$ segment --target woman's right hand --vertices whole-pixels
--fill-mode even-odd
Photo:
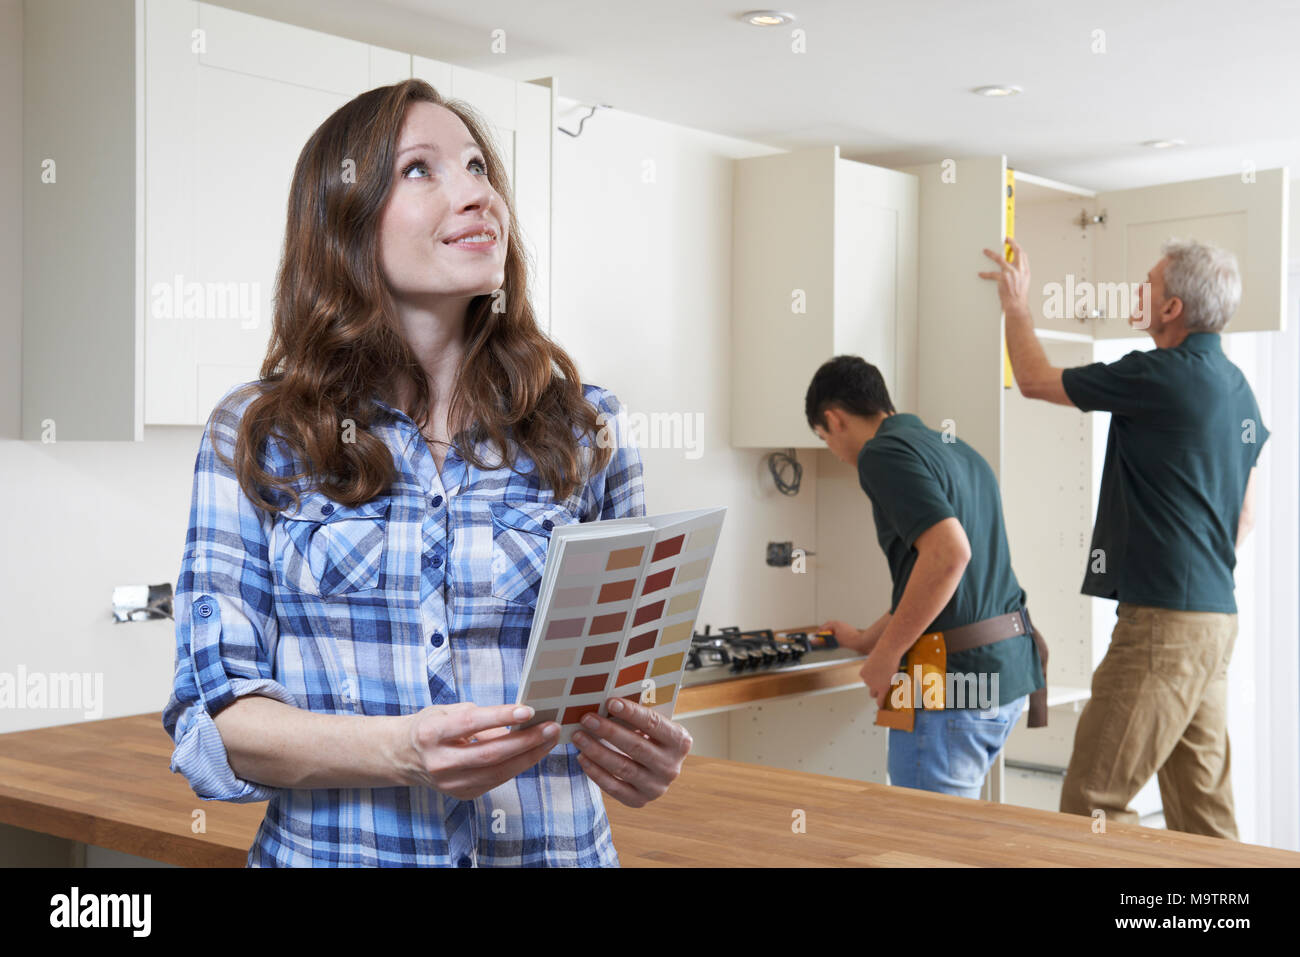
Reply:
[[[403,770],[403,777],[415,785],[434,788],[459,800],[471,800],[504,783],[540,761],[556,746],[561,726],[554,722],[546,722],[521,730],[510,730],[509,726],[530,719],[516,717],[516,710],[525,706],[511,704],[485,707],[467,701],[448,706],[431,706],[409,716],[398,760]]]

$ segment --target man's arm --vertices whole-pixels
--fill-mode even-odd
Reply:
[[[1027,309],[1023,311],[1005,311],[1006,340],[1016,382],[1022,394],[1027,397],[1073,407],[1074,403],[1069,398],[1063,386],[1062,368],[1052,366],[1034,331],[1030,314]]]
[[[999,264],[1000,272],[980,272],[980,277],[998,280],[998,291],[1005,317],[1005,337],[1015,380],[1023,396],[1074,407],[1064,388],[1061,368],[1053,367],[1035,333],[1028,303],[1029,267],[1026,255],[1013,239],[1008,239],[1014,253],[1015,263],[1008,263],[1004,257],[985,248],[984,254]]]
[[[1249,475],[1238,524],[1235,547],[1239,550],[1250,532],[1255,527],[1255,487],[1257,468],[1253,466]]]
[[[959,521],[951,516],[930,527],[917,538],[914,543],[918,556],[898,605],[886,625],[873,653],[882,655],[888,661],[891,675],[897,668],[898,661],[942,611],[954,594],[971,557],[969,541]]]
[[[865,654],[870,652],[876,644],[892,616],[888,611],[865,629],[858,629],[849,623],[841,620],[829,620],[820,626],[820,630],[832,632],[839,645]]]
[[[891,620],[893,613],[885,612],[879,619],[862,631],[862,646],[864,650],[869,652],[876,644]]]

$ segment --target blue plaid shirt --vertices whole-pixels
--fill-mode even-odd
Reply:
[[[219,461],[206,428],[197,455],[189,529],[174,601],[177,645],[174,685],[162,720],[175,745],[170,769],[184,774],[200,799],[269,803],[247,860],[250,866],[619,865],[599,787],[582,772],[574,745],[558,746],[540,763],[472,801],[461,801],[430,787],[284,789],[241,779],[234,772],[212,716],[240,696],[256,693],[321,714],[398,715],[468,700],[483,706],[515,702],[551,529],[556,524],[645,515],[641,455],[622,432],[617,398],[607,390],[584,384],[584,395],[607,419],[614,452],[608,465],[563,501],[537,483],[531,460],[520,454],[514,468],[475,469],[450,448],[440,473],[412,418],[377,399],[385,417],[371,431],[392,450],[398,476],[387,493],[357,507],[345,507],[317,491],[304,493],[300,509],[271,516],[246,499],[231,469]],[[227,408],[228,392],[208,419],[224,454],[232,458],[237,425],[251,397]],[[292,475],[301,467],[280,440],[272,439],[263,459],[271,474]],[[585,473],[592,439],[584,436],[581,449]],[[497,461],[486,444],[478,450],[485,462]]]

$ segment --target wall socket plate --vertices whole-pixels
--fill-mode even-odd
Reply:
[[[791,565],[793,560],[793,542],[769,542],[767,545],[766,564],[775,567],[787,567]]]

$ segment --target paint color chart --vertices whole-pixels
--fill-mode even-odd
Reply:
[[[560,744],[569,742],[583,715],[593,712],[606,717],[606,699],[621,697],[644,704],[671,719],[696,620],[726,508],[717,508],[555,527],[552,533],[517,701],[532,706],[537,712],[528,725],[554,720],[561,724]]]

